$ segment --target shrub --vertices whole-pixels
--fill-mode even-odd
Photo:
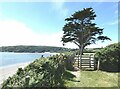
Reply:
[[[74,69],[74,65],[73,67],[75,61],[74,56],[75,58],[75,54],[68,54],[70,55],[65,55],[65,61],[64,59],[65,67],[67,70],[73,70]]]
[[[109,71],[120,71],[119,67],[118,66],[120,59],[120,54],[119,56],[120,52],[120,42],[118,43],[112,44],[108,46],[107,46],[103,49],[102,49],[96,53],[95,58],[97,61],[100,59],[100,70]]]
[[[0,89],[11,89],[15,87],[19,88],[20,89],[26,89],[26,87],[40,87],[38,88],[47,87],[58,87],[63,86],[63,80],[62,80],[64,72],[65,72],[64,60],[64,56],[62,55],[55,55],[57,56],[48,57],[50,58],[45,58],[37,59],[26,67],[24,69],[20,68],[18,70],[12,77],[10,77],[2,83],[2,88]]]

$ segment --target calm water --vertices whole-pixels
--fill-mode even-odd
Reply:
[[[11,65],[19,63],[30,62],[34,61],[35,59],[39,58],[43,55],[45,57],[47,57],[51,55],[54,55],[54,53],[19,53],[5,52],[0,52],[0,67]]]

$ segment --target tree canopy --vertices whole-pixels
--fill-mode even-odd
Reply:
[[[63,28],[64,34],[62,38],[63,43],[71,42],[75,43],[78,47],[81,47],[83,44],[84,48],[86,46],[94,43],[98,40],[109,40],[111,39],[106,36],[102,36],[103,32],[103,29],[96,26],[96,23],[95,23],[91,21],[95,20],[96,15],[93,9],[94,8],[84,8],[83,10],[76,12],[70,17],[65,19],[66,22],[67,20],[67,22],[64,26]]]

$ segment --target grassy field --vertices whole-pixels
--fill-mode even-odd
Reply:
[[[70,73],[65,76],[70,77],[68,79],[70,80],[65,80],[65,86],[70,87],[118,87],[118,73],[112,73],[100,71],[82,71],[77,73],[81,75],[80,76],[76,78],[73,74],[69,74],[72,73],[70,71],[68,72]],[[115,88],[118,89],[120,88]],[[70,78],[71,76],[71,80]]]

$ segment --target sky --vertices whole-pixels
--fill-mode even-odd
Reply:
[[[65,23],[65,18],[67,18],[71,16],[74,12],[81,10],[84,8],[87,8],[92,7],[94,10],[97,16],[95,20],[96,23],[98,27],[103,28],[104,28],[103,33],[103,35],[105,35],[111,38],[112,41],[105,41],[104,43],[100,42],[100,41],[95,44],[86,47],[91,48],[104,47],[107,45],[118,42],[118,2],[66,2],[63,0],[60,2],[53,1],[49,2],[0,2],[0,46],[4,46],[23,45],[35,45],[54,46],[63,47],[63,46],[61,40],[63,33],[62,29],[66,22]],[[71,48],[77,48],[77,46],[72,43],[67,43],[64,47]]]

